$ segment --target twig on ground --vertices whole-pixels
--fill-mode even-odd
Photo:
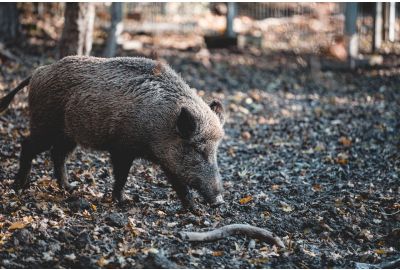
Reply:
[[[355,263],[355,268],[358,269],[394,269],[400,267],[400,258],[398,258],[392,261],[384,262],[377,264],[359,263]]]
[[[249,225],[243,224],[234,224],[230,225],[221,227],[221,228],[206,232],[179,232],[182,239],[190,241],[215,241],[221,239],[226,238],[233,235],[244,235],[264,241],[272,245],[275,245],[281,248],[285,248],[285,246],[281,239],[273,233],[265,229]]]
[[[382,210],[382,214],[386,216],[396,215],[396,214],[400,213],[400,210],[397,211],[392,213],[386,213],[386,212]]]

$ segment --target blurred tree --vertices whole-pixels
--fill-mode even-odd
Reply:
[[[20,27],[18,15],[17,4],[15,3],[6,3],[2,2],[4,3],[0,3],[0,41],[6,43],[15,41],[18,36]]]
[[[105,49],[103,55],[106,57],[111,57],[115,56],[116,51],[117,47],[117,40],[118,36],[122,33],[123,27],[122,19],[123,11],[123,3],[119,2],[113,2],[111,6],[111,23],[110,27],[108,31],[108,35]]]
[[[92,47],[92,40],[94,19],[95,15],[94,4],[92,3],[80,3],[74,2],[72,3],[66,3],[65,14],[64,13],[65,19],[64,26],[60,41],[59,52],[59,57],[61,58],[70,55],[90,55]]]

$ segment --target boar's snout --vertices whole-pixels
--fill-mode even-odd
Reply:
[[[217,207],[225,203],[225,202],[222,195],[220,193],[220,196],[219,194],[211,204],[212,207]]]
[[[220,178],[219,173],[215,180],[212,181],[212,183],[206,184],[203,187],[200,191],[205,199],[207,203],[209,203],[212,207],[218,206],[224,203],[224,200],[222,194],[223,191],[222,182]]]

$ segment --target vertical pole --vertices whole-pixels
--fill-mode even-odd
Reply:
[[[233,22],[236,15],[237,9],[236,3],[234,2],[228,2],[228,9],[226,17],[227,23],[226,32],[226,36],[231,37],[231,38],[235,37],[235,33],[233,29]]]
[[[125,3],[117,2],[113,2],[111,5],[110,14],[111,12],[111,20],[110,27],[108,30],[106,45],[103,54],[106,57],[114,57],[117,51],[118,43],[118,41],[117,41],[123,30],[123,4]]]
[[[387,41],[388,40],[389,26],[389,3],[383,3],[383,41]]]
[[[382,36],[383,20],[382,16],[383,10],[383,3],[381,2],[377,2],[375,8],[374,27],[374,34],[373,47],[373,51],[375,52],[380,49],[381,45],[382,45]]]
[[[357,26],[356,28],[358,9],[358,3],[354,2],[348,2],[350,3],[346,3],[345,16],[345,31],[347,47],[349,59],[350,68],[354,69],[356,65],[356,59],[358,55],[358,45]]]
[[[394,42],[395,40],[395,27],[396,21],[395,14],[396,6],[395,8],[396,3],[394,2],[390,2],[389,5],[389,40],[390,42]]]

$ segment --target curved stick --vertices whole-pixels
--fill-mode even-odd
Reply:
[[[234,235],[244,235],[264,241],[272,245],[275,245],[281,248],[285,248],[285,246],[281,239],[273,233],[265,229],[249,225],[243,224],[233,224],[221,227],[221,228],[206,232],[179,232],[181,238],[190,241],[214,241],[228,237]]]

